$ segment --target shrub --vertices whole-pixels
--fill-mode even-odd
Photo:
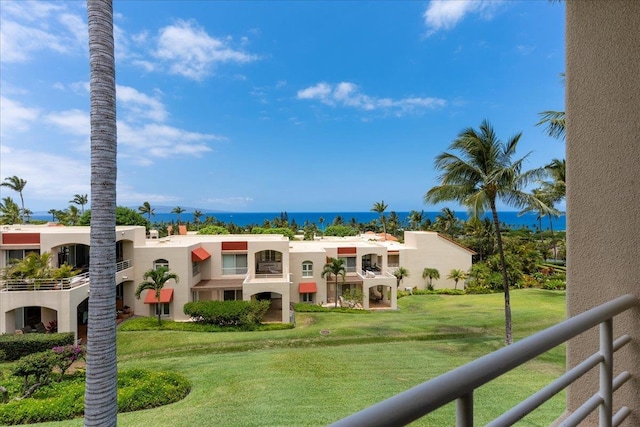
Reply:
[[[293,305],[294,311],[299,312],[326,312],[339,313],[362,314],[369,314],[372,312],[360,309],[344,308],[341,307],[331,308],[325,307],[308,303],[295,303]]]
[[[237,301],[198,301],[185,304],[183,311],[197,322],[222,326],[247,326],[260,324],[270,305],[270,301]]]
[[[30,387],[35,386],[41,386],[46,384],[58,359],[56,355],[49,350],[42,352],[30,354],[20,359],[12,369],[12,375],[23,378],[23,394],[27,393]]]
[[[86,353],[84,348],[80,346],[76,345],[68,345],[64,346],[57,346],[52,348],[52,352],[56,355],[56,361],[55,365],[60,371],[60,381],[64,376],[64,375],[74,362],[81,359],[84,359]]]
[[[65,333],[42,334],[36,333],[20,335],[0,335],[0,345],[4,351],[6,360],[11,361],[17,360],[27,355],[48,350],[56,346],[61,346],[73,344],[74,340],[74,334],[70,332]]]
[[[543,288],[549,290],[562,290],[566,289],[566,283],[564,280],[558,279],[547,279],[543,284]]]

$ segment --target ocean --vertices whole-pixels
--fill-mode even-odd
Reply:
[[[379,213],[370,212],[287,212],[287,216],[290,223],[294,220],[301,228],[306,221],[320,225],[320,218],[324,219],[323,227],[332,224],[336,216],[341,216],[345,223],[349,223],[353,217],[358,223],[366,223],[379,218]],[[226,223],[233,223],[240,226],[255,224],[262,225],[265,219],[272,220],[280,217],[281,212],[266,212],[262,213],[254,212],[246,213],[217,212],[213,213],[205,213],[200,221],[204,221],[207,215]],[[520,215],[516,212],[504,211],[499,213],[500,222],[515,228],[527,227],[535,231],[539,226],[536,213]],[[158,213],[151,217],[151,223],[177,221],[177,215],[170,213]],[[553,219],[553,230],[566,230],[566,217],[563,215]],[[403,226],[407,227],[409,223],[408,218],[411,212],[396,212]],[[185,212],[180,215],[181,222],[193,222],[193,214]],[[433,221],[442,212],[424,212],[424,218]],[[456,217],[464,221],[468,219],[466,211],[455,212]],[[51,220],[51,215],[34,215],[34,219]],[[549,220],[545,217],[542,221],[543,230],[549,229]],[[385,212],[387,218],[390,212]]]

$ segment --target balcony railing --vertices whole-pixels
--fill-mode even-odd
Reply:
[[[0,282],[0,291],[28,291],[61,290],[68,290],[89,283],[89,273],[87,272],[69,278],[57,279],[14,279],[4,280]]]
[[[617,426],[631,413],[629,407],[622,407],[613,415],[612,395],[615,391],[632,377],[626,370],[613,378],[613,354],[632,340],[628,334],[613,340],[613,317],[640,304],[636,297],[629,294],[617,298],[531,336],[426,382],[332,424],[339,427],[372,426],[394,426],[405,425],[455,400],[456,404],[456,427],[473,426],[473,393],[475,389],[594,327],[600,324],[600,350],[564,374],[559,378],[488,424],[493,427],[510,426],[527,415],[587,372],[599,365],[600,373],[600,390],[559,425],[561,426],[576,426],[598,408],[600,427]]]
[[[248,267],[229,267],[227,268],[222,268],[222,275],[242,275],[247,273],[248,269]]]
[[[119,272],[123,270],[127,269],[131,267],[131,261],[129,258],[128,260],[124,260],[117,263],[116,266],[116,272]]]

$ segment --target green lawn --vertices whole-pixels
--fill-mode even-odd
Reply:
[[[502,294],[459,296],[413,296],[399,299],[399,311],[357,315],[332,313],[297,313],[297,328],[288,330],[251,332],[207,333],[167,331],[118,332],[119,365],[123,368],[139,367],[178,370],[193,382],[193,390],[186,399],[164,407],[119,415],[119,424],[123,426],[310,426],[324,425],[407,389],[501,347],[504,335]],[[553,350],[519,369],[481,388],[475,394],[475,424],[482,425],[553,380],[564,371],[564,347]],[[537,290],[512,291],[514,336],[519,339],[564,319],[565,293]],[[564,411],[564,394],[557,396],[519,424],[525,426],[546,426]],[[452,404],[415,423],[420,426],[443,426],[455,424]],[[48,426],[81,426],[82,419],[65,422],[41,424]]]

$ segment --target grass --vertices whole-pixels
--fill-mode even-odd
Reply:
[[[366,316],[343,313],[297,313],[297,328],[288,330],[216,333],[165,331],[119,331],[118,336],[119,368],[149,368],[175,370],[186,376],[192,383],[192,392],[183,400],[163,407],[118,415],[121,426],[155,425],[190,426],[199,425],[235,426],[312,426],[325,425],[479,357],[501,347],[504,333],[503,294],[451,296],[430,295],[405,297],[398,301],[400,311],[376,312]],[[564,347],[559,347],[516,370],[482,387],[475,392],[475,423],[484,424],[553,380],[564,371]],[[564,319],[565,293],[530,289],[511,292],[515,338],[520,339]],[[547,426],[564,411],[564,395],[560,394],[521,422],[522,426]],[[454,425],[454,406],[450,404],[414,424],[418,426]],[[45,426],[81,426],[82,419],[41,425]]]

